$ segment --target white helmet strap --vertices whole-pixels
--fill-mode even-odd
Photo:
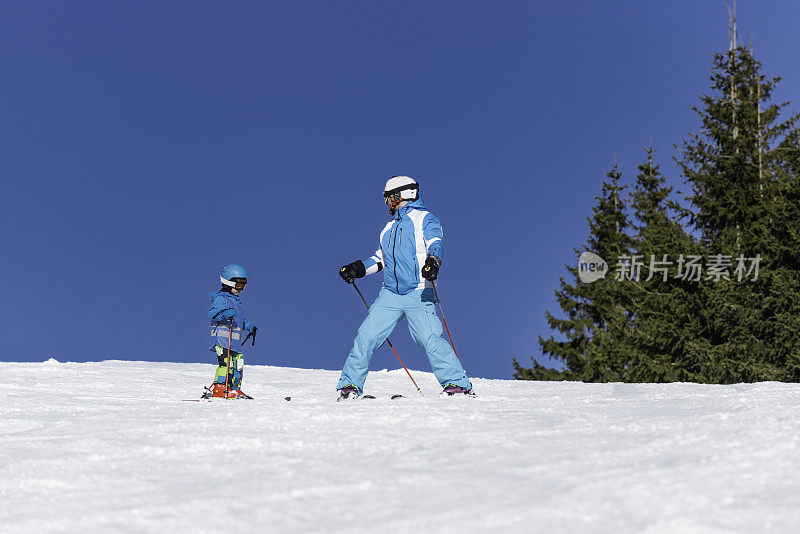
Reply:
[[[230,287],[234,287],[235,289],[236,283],[234,282],[226,279],[221,276],[220,275],[220,280],[222,284]]]

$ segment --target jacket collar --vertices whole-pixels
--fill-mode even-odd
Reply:
[[[215,291],[211,291],[212,297],[219,296],[226,296],[235,299],[236,301],[240,301],[240,300],[239,296],[233,294],[226,291],[219,290]]]
[[[427,208],[421,199],[417,199],[408,203],[394,213],[394,219],[398,220],[404,215],[413,210],[418,209],[426,210]]]

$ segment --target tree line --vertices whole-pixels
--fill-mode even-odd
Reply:
[[[568,265],[555,294],[561,314],[545,313],[552,334],[538,339],[543,354],[562,363],[563,369],[546,368],[533,358],[530,368],[513,359],[516,379],[642,382],[686,381],[718,384],[759,381],[800,381],[800,113],[783,118],[789,102],[773,103],[771,97],[780,77],[766,78],[751,48],[738,43],[734,35],[729,51],[713,54],[710,85],[693,108],[701,127],[678,145],[675,159],[688,193],[680,196],[667,185],[652,148],[646,148],[632,183],[624,183],[616,162],[607,172],[588,223],[589,235],[584,249],[600,256],[608,264],[608,273],[596,281],[582,283],[578,265]]]

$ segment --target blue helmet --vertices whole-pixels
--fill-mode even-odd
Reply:
[[[220,281],[225,285],[231,287],[235,287],[236,283],[231,280],[237,278],[247,279],[248,276],[247,271],[244,266],[236,263],[233,263],[226,265],[221,269],[220,276]]]

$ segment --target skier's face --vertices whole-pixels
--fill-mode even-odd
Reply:
[[[234,279],[230,280],[236,283],[235,287],[231,289],[231,293],[235,295],[239,295],[245,288],[247,283],[246,279],[239,278]]]
[[[401,200],[401,196],[400,193],[395,193],[395,194],[384,197],[386,205],[389,206],[389,212],[393,215],[397,210],[409,202],[406,200]]]

